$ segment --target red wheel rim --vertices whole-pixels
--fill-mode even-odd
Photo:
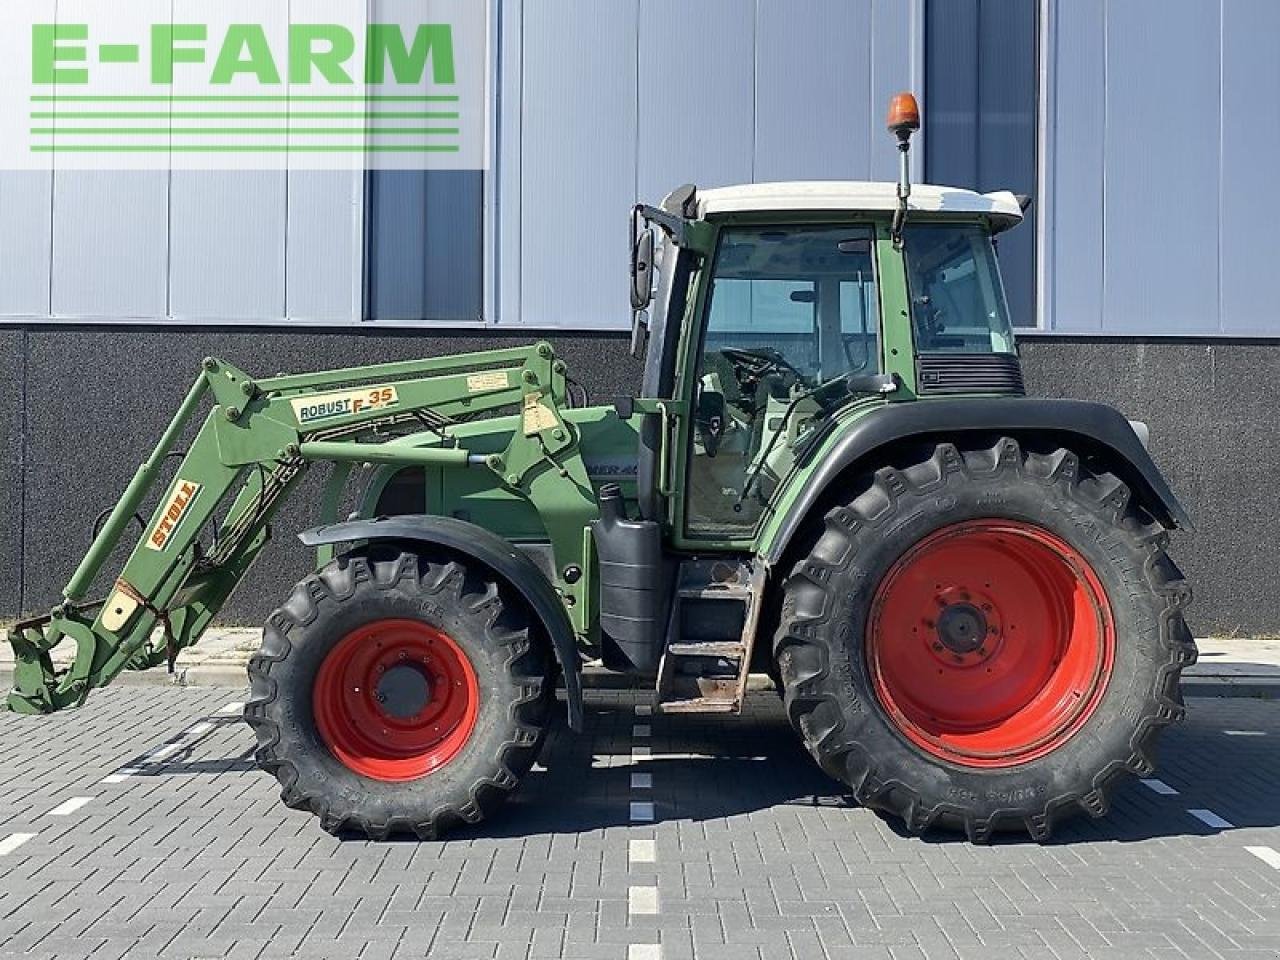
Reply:
[[[395,782],[416,779],[436,771],[460,753],[475,727],[479,704],[479,682],[469,657],[449,635],[423,622],[402,618],[374,621],[344,636],[324,659],[313,686],[313,713],[320,736],[333,754],[346,768],[371,779]]]
[[[869,673],[880,704],[900,733],[931,755],[963,766],[991,768],[1023,764],[1054,751],[1079,730],[1096,709],[1111,674],[1115,644],[1113,617],[1101,583],[1087,561],[1063,540],[1034,525],[1008,520],[977,520],[949,526],[921,540],[895,563],[876,590],[865,642]]]

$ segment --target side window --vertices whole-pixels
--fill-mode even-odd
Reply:
[[[905,231],[908,278],[917,349],[923,353],[1012,353],[1015,348],[1000,276],[989,234],[978,224],[932,225],[908,225]]]

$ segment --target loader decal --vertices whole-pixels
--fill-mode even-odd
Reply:
[[[378,409],[396,407],[399,403],[398,392],[394,386],[376,386],[353,391],[303,397],[290,401],[293,411],[300,426],[331,418],[352,415]]]
[[[202,485],[179,477],[176,481],[167,503],[146,540],[147,547],[156,551],[163,551],[187,514],[192,504],[202,490]]]

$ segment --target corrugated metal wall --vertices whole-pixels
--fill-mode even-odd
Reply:
[[[926,6],[924,123],[927,133],[925,175],[930,182],[985,191],[1008,190],[1029,196],[1036,194],[1038,133],[1037,0],[927,0]],[[1035,255],[1038,210],[1033,206],[1020,226],[999,241],[999,251],[1012,321],[1022,328],[1037,324],[1035,285],[1036,268]]]
[[[361,308],[362,202],[361,174],[343,172],[171,172],[71,171],[52,169],[47,172],[0,171],[0,316],[72,319],[286,320],[309,321],[359,320]]]
[[[625,217],[637,198],[656,203],[672,188],[690,180],[704,187],[752,181],[815,178],[894,178],[894,148],[882,125],[889,94],[912,84],[920,68],[920,5],[914,0],[587,0],[508,0],[503,4],[500,49],[502,106],[499,136],[499,320],[579,328],[627,326]]]
[[[1105,333],[1276,335],[1276,301],[1265,281],[1280,251],[1274,228],[1280,220],[1280,195],[1268,187],[1280,150],[1280,63],[1274,42],[1280,34],[1280,5],[1272,0],[1074,0],[1050,3],[1046,184],[1048,225],[1044,307],[1051,330]]]

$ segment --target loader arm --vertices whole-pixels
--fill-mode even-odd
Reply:
[[[7,634],[17,659],[7,708],[21,713],[45,713],[81,704],[92,689],[106,685],[125,669],[145,669],[161,664],[198,640],[269,540],[272,516],[313,463],[432,465],[492,471],[500,483],[538,503],[559,569],[584,564],[584,527],[596,514],[594,494],[579,452],[577,429],[560,415],[567,402],[565,367],[546,342],[525,347],[257,380],[224,361],[209,358],[153,452],[140,467],[65,588],[63,601],[48,614],[18,622]],[[522,423],[502,453],[472,454],[450,430],[458,418],[495,413],[506,408],[519,409]],[[132,519],[161,482],[167,460],[182,459],[108,595],[87,600],[91,587],[126,534]],[[576,630],[585,632],[585,581],[555,584],[565,598]],[[213,404],[185,454],[175,449],[208,398]],[[73,663],[57,670],[50,652],[65,639],[76,645]],[[405,433],[425,431],[432,446],[405,440]]]

